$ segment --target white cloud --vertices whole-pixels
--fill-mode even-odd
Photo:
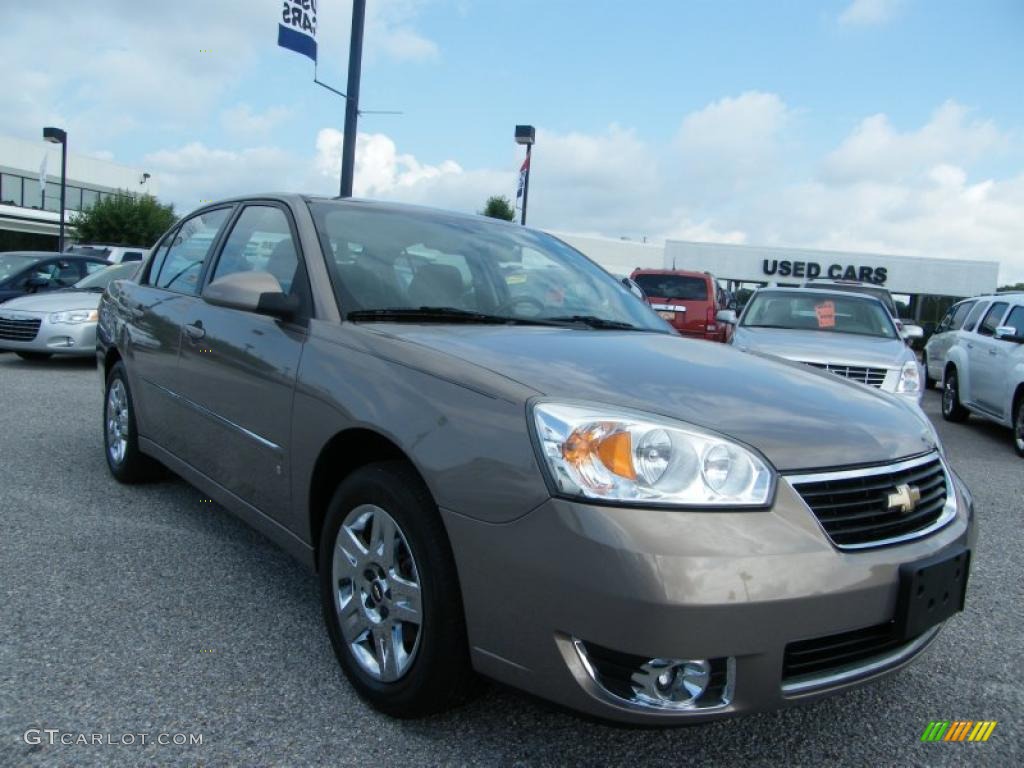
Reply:
[[[282,106],[275,106],[262,111],[255,111],[247,104],[242,103],[223,110],[220,116],[221,125],[226,133],[238,139],[247,140],[266,137],[273,129],[292,116],[292,110]]]
[[[869,179],[896,179],[922,172],[939,163],[972,162],[1007,145],[1008,139],[991,121],[970,119],[970,110],[954,101],[947,101],[933,115],[929,122],[918,129],[901,133],[895,130],[884,114],[874,115],[863,120],[852,133],[825,160],[822,173],[828,180],[841,183]]]
[[[902,4],[902,0],[853,0],[838,17],[841,24],[864,26],[882,24],[894,16]]]
[[[540,131],[534,154],[529,223],[554,230],[656,241],[664,238],[999,260],[1004,281],[1024,280],[1024,168],[996,177],[978,171],[1005,154],[1006,134],[990,122],[973,118],[957,103],[942,104],[925,124],[900,132],[883,115],[864,119],[833,149],[798,173],[789,162],[797,114],[773,94],[748,94],[718,101],[683,118],[678,135],[662,146],[642,139],[635,131],[615,125],[594,133]],[[274,189],[334,194],[338,183],[342,134],[335,129],[322,129],[313,146],[285,151],[266,146],[230,152],[193,144],[147,157],[165,192],[187,209],[201,199]],[[509,154],[503,167],[466,168],[455,156],[427,160],[402,150],[389,135],[365,132],[357,144],[356,193],[361,196],[410,202],[469,212],[479,210],[490,194],[514,194],[520,155]],[[716,191],[715,178],[725,179],[726,196]]]

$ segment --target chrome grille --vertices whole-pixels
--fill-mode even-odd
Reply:
[[[878,388],[882,387],[888,369],[826,363],[806,362],[806,364],[849,379]]]
[[[31,341],[35,339],[38,333],[41,323],[41,318],[34,318],[16,319],[0,316],[0,339],[12,341]]]
[[[786,477],[812,511],[833,543],[841,549],[859,549],[896,543],[926,535],[948,523],[955,516],[956,508],[950,479],[938,454],[930,455],[889,465]],[[909,510],[890,505],[891,496],[898,495],[901,486],[916,490],[920,496]]]

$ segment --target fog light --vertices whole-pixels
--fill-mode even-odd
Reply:
[[[651,659],[642,665],[631,677],[636,700],[661,707],[678,708],[689,708],[704,694],[708,687],[711,675],[711,663],[707,660]]]

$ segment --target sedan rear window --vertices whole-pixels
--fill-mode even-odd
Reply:
[[[707,301],[708,297],[707,281],[703,278],[691,276],[674,275],[640,274],[634,279],[648,297],[677,300]]]

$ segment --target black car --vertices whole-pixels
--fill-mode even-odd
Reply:
[[[52,290],[70,286],[92,273],[109,265],[108,261],[98,257],[63,254],[50,252],[18,251],[0,253],[0,302],[24,295]]]

